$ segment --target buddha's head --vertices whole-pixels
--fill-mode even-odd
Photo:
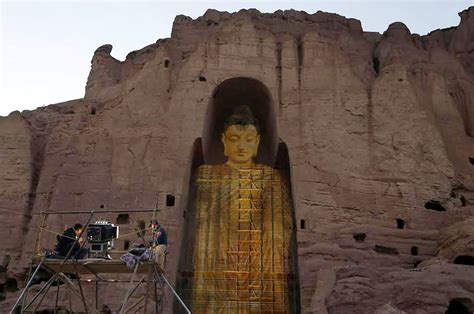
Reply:
[[[258,131],[258,122],[252,113],[248,106],[240,106],[235,108],[233,113],[226,120],[223,133],[221,139],[224,146],[224,153],[228,158],[227,163],[231,165],[244,165],[253,163],[252,157],[256,157],[260,140],[260,137]]]

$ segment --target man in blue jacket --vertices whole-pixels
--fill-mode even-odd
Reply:
[[[164,268],[164,260],[166,252],[167,244],[167,233],[159,222],[156,219],[151,221],[151,226],[153,234],[153,253],[154,261],[162,268]]]

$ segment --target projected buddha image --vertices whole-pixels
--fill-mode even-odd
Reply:
[[[226,118],[221,139],[227,160],[224,164],[210,165],[203,165],[197,168],[192,181],[193,203],[189,213],[183,252],[185,259],[182,275],[184,279],[183,293],[193,313],[295,313],[295,259],[291,256],[294,249],[294,227],[291,203],[287,186],[277,170],[254,161],[260,144],[259,123],[247,106],[234,107],[233,113]]]

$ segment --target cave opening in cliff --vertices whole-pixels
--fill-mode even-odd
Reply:
[[[120,214],[117,216],[116,223],[119,224],[129,224],[129,214]]]
[[[398,218],[396,220],[397,228],[400,229],[404,229],[405,223],[406,222],[402,219]]]
[[[143,220],[138,220],[137,222],[137,226],[136,231],[137,237],[141,238],[145,236],[146,224],[147,223]]]
[[[454,264],[458,264],[474,266],[474,256],[466,255],[460,255],[456,257],[453,262]]]
[[[380,68],[380,62],[378,58],[374,56],[372,60],[372,65],[374,70],[376,74],[379,74]]]
[[[474,164],[474,157],[468,157],[469,161],[473,166]]]
[[[14,292],[19,290],[18,283],[16,279],[14,278],[9,277],[5,282],[5,290],[8,292]]]
[[[398,249],[396,248],[389,247],[380,245],[375,245],[374,250],[375,252],[383,254],[394,255],[398,255],[399,253]]]
[[[431,209],[437,211],[446,211],[446,210],[439,201],[435,200],[431,200],[425,203],[425,208],[427,209]]]
[[[167,194],[166,197],[166,206],[171,207],[175,205],[175,196],[172,194]]]
[[[366,233],[355,233],[353,236],[353,237],[355,241],[361,243],[359,242],[364,242],[366,238]]]
[[[195,313],[215,312],[224,307],[227,311],[266,312],[269,306],[280,312],[300,312],[299,284],[297,268],[296,223],[292,201],[290,159],[287,145],[277,136],[276,119],[270,91],[262,82],[251,78],[239,77],[223,81],[213,90],[205,116],[202,137],[197,139],[192,149],[190,178],[186,201],[186,208],[177,281],[181,296]]]
[[[419,254],[418,247],[416,246],[412,246],[410,250],[412,256],[417,256]]]
[[[472,313],[467,305],[465,304],[467,300],[462,299],[458,299],[456,298],[449,301],[448,309],[445,312],[445,314],[467,314]]]
[[[130,244],[130,240],[124,240],[123,250],[127,251],[128,249],[129,251]]]

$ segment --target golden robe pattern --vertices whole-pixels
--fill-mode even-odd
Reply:
[[[292,211],[288,190],[277,170],[267,166],[255,164],[237,168],[225,164],[221,165],[206,165],[199,167],[193,181],[195,206],[190,218],[188,231],[193,233],[194,237],[188,235],[189,243],[184,243],[191,248],[184,253],[188,256],[185,268],[188,270],[187,295],[193,313],[291,313],[294,300],[295,269],[291,254],[293,227]]]

